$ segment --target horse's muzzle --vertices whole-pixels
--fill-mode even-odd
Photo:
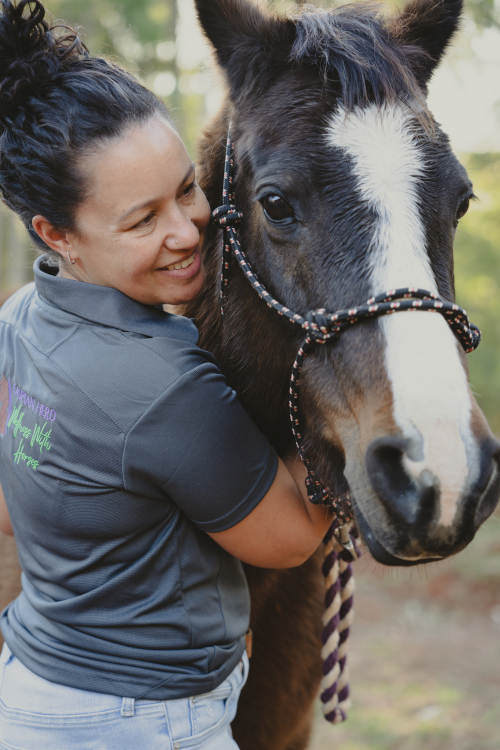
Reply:
[[[495,511],[500,495],[500,443],[491,436],[483,441],[479,449],[479,467],[475,479],[457,498],[453,523],[446,525],[440,522],[441,510],[441,490],[439,478],[425,469],[416,477],[410,475],[405,466],[404,459],[409,449],[409,441],[400,436],[386,436],[372,441],[366,452],[366,469],[372,488],[384,511],[385,529],[376,528],[379,524],[368,521],[359,505],[356,514],[360,530],[372,554],[379,562],[389,565],[411,565],[434,561],[458,552],[470,542],[478,528]]]

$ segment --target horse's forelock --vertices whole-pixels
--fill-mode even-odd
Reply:
[[[414,68],[426,53],[418,46],[399,44],[389,33],[377,9],[373,4],[358,3],[327,11],[315,9],[307,10],[296,18],[296,37],[290,52],[290,61],[297,64],[308,63],[318,66],[325,81],[333,79],[340,88],[343,105],[347,110],[372,102],[379,104],[403,98],[408,102],[418,102],[419,119],[425,119],[427,111],[424,102],[424,95],[413,72]]]

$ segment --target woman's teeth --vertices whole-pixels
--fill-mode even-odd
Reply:
[[[177,264],[172,264],[166,267],[166,270],[180,270],[184,269],[188,267],[193,263],[195,255],[195,253],[194,252],[191,256],[182,262]]]

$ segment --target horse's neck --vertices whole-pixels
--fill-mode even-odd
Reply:
[[[282,320],[270,321],[266,310],[242,277],[234,271],[231,281],[231,292],[225,308],[223,322],[221,317],[218,293],[218,283],[209,278],[205,292],[187,312],[194,318],[200,332],[200,345],[213,352],[230,385],[236,390],[245,408],[282,455],[291,447],[291,436],[288,415],[289,348],[285,336],[281,335],[276,324],[284,324]],[[206,248],[207,252],[214,252],[217,248],[213,245]]]
[[[288,380],[290,353],[287,324],[273,315],[257,297],[237,269],[233,268],[228,300],[222,320],[219,299],[221,251],[219,232],[212,225],[207,234],[204,250],[206,281],[204,293],[188,307],[186,313],[196,321],[200,334],[200,345],[213,352],[229,383],[234,387],[247,410],[281,454],[291,448],[291,437],[288,419]],[[221,202],[227,120],[224,113],[205,134],[200,146],[200,183],[213,208]]]

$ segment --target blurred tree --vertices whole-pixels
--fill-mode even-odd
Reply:
[[[495,4],[495,0],[468,0],[467,5],[468,10],[475,22],[480,27],[487,27],[492,26],[500,28],[500,6]]]
[[[177,88],[178,73],[175,43],[179,9],[179,0],[140,0],[122,0],[118,3],[114,0],[49,0],[47,4],[53,19],[61,18],[71,25],[79,27],[83,36],[93,54],[100,53],[117,60],[135,73],[146,79],[149,75],[169,71],[172,75],[169,91],[164,82],[163,89],[168,94],[173,95]]]

